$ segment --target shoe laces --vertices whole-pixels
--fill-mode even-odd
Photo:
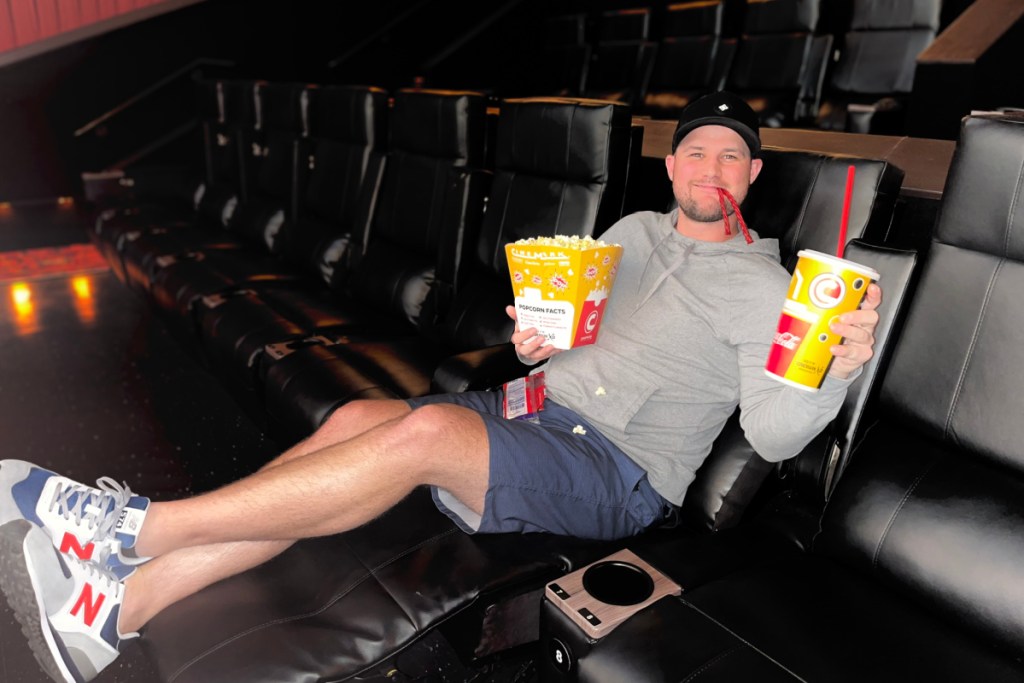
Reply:
[[[98,489],[77,483],[70,483],[56,489],[48,510],[53,512],[55,507],[65,520],[73,518],[79,527],[84,523],[87,529],[95,529],[92,541],[100,541],[111,537],[114,526],[118,520],[121,511],[133,496],[127,484],[121,485],[109,477],[102,477],[96,481]],[[112,503],[109,511],[105,509]]]
[[[92,561],[85,561],[73,556],[63,555],[64,561],[77,567],[92,582],[98,584],[99,588],[107,591],[114,598],[120,600],[124,589],[124,583],[107,567]]]

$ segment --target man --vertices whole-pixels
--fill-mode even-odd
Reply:
[[[366,523],[421,485],[431,485],[437,506],[468,532],[546,531],[595,538],[626,537],[658,523],[680,504],[697,468],[738,403],[748,439],[765,459],[780,460],[797,454],[837,413],[852,375],[870,358],[881,290],[872,285],[862,309],[844,315],[832,328],[846,340],[836,348],[829,378],[817,394],[796,390],[767,378],[762,370],[790,276],[779,264],[777,242],[750,237],[736,210],[723,201],[727,193],[741,203],[762,167],[756,114],[738,97],[721,92],[693,103],[682,115],[665,165],[680,209],[668,214],[640,213],[623,219],[602,238],[623,244],[624,254],[597,344],[558,354],[532,329],[516,330],[511,338],[521,358],[530,364],[546,360],[548,400],[536,423],[503,418],[501,392],[482,392],[400,401],[357,401],[341,407],[312,435],[252,476],[192,499],[153,503],[104,478],[93,489],[21,461],[0,462],[0,570],[4,590],[41,664],[57,680],[89,680],[116,658],[120,644],[164,608],[214,582],[260,564],[302,538],[336,533]]]

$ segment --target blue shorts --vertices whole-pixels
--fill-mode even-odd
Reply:
[[[645,471],[575,412],[549,400],[540,414],[540,423],[503,419],[502,391],[482,391],[428,396],[407,401],[413,409],[431,403],[451,403],[472,409],[480,414],[487,429],[490,451],[489,483],[482,516],[478,515],[445,490],[434,487],[432,493],[436,505],[467,533],[546,532],[583,538],[610,540],[634,535],[664,520],[674,512],[674,507],[663,499],[649,483]],[[586,433],[573,433],[580,426]]]

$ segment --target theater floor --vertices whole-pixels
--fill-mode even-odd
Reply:
[[[0,423],[3,458],[25,459],[87,483],[106,475],[127,483],[137,492],[160,501],[194,494],[221,485],[255,469],[278,451],[224,390],[220,382],[197,363],[167,332],[138,295],[124,287],[109,271],[24,281],[16,304],[13,281],[0,282]],[[0,217],[0,252],[88,241],[80,220],[71,212],[47,206],[16,207]],[[34,661],[8,606],[0,599],[0,682],[29,683],[49,680]],[[98,683],[139,683],[158,680],[139,646],[132,642],[121,658],[97,678]]]

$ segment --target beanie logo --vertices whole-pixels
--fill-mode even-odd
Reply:
[[[724,112],[728,110],[729,106],[728,105],[723,103],[717,108],[721,111]]]

